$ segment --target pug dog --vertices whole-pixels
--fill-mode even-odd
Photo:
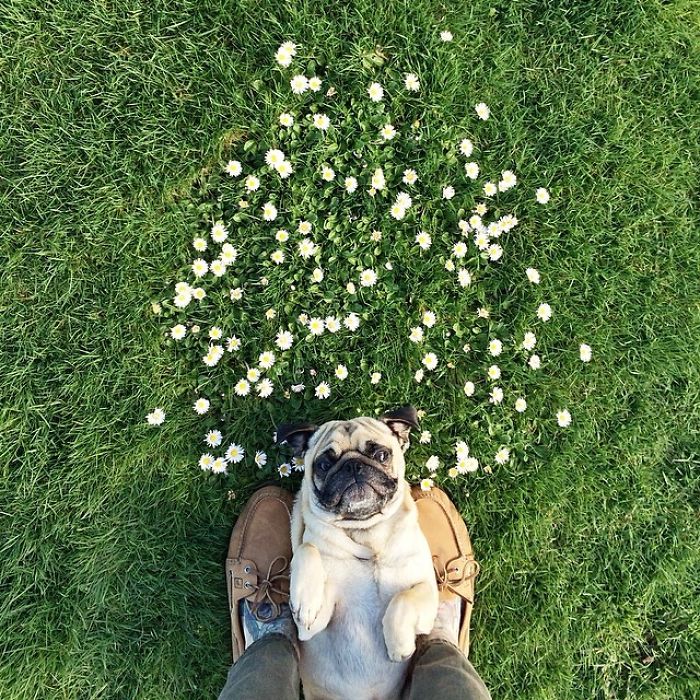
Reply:
[[[438,592],[430,549],[419,526],[417,510],[405,478],[404,453],[408,446],[410,430],[419,428],[415,408],[408,406],[375,419],[368,417],[329,421],[320,426],[301,424],[279,426],[276,440],[291,445],[297,456],[304,456],[304,478],[293,508],[291,525],[293,553],[290,580],[290,607],[297,626],[300,645],[300,670],[305,697],[309,700],[384,700],[399,698],[418,635],[431,632],[438,609]]]

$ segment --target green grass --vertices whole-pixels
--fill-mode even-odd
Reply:
[[[532,451],[492,475],[457,481],[450,491],[467,520],[482,568],[473,623],[473,662],[496,698],[688,698],[700,695],[700,537],[697,526],[700,503],[700,257],[697,168],[700,156],[699,3],[690,1],[472,2],[457,7],[426,3],[205,2],[89,4],[65,1],[44,5],[14,0],[0,17],[0,220],[2,227],[0,386],[0,698],[210,698],[223,684],[231,651],[222,564],[231,524],[260,475],[251,465],[218,481],[196,468],[202,426],[188,409],[200,367],[169,348],[150,301],[166,299],[188,258],[191,236],[203,226],[200,207],[212,202],[220,167],[260,123],[281,111],[284,98],[264,91],[276,46],[290,38],[337,71],[357,66],[378,45],[399,70],[413,69],[439,97],[429,113],[456,128],[477,100],[488,102],[495,114],[487,126],[495,162],[508,158],[527,187],[550,184],[554,201],[508,248],[514,264],[494,277],[495,306],[511,298],[509,325],[534,301],[513,287],[508,271],[533,262],[544,272],[556,315],[545,334],[554,369],[539,381],[536,395],[573,406],[574,424],[564,433],[533,424]],[[449,396],[422,387],[417,402],[437,424],[469,426],[469,405],[457,388]],[[282,404],[234,418],[242,441],[262,444],[284,412]],[[366,410],[405,397],[397,376],[366,398]],[[583,340],[594,348],[594,362],[584,368],[566,352]],[[143,416],[156,405],[164,405],[169,418],[159,430],[146,427]],[[338,395],[326,404],[308,402],[315,418],[348,408]],[[376,328],[388,348],[401,346],[389,316]],[[455,33],[452,45],[436,41],[443,26]]]

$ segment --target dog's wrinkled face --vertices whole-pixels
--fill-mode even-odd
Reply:
[[[401,448],[393,433],[383,422],[370,418],[358,418],[350,421],[334,421],[324,424],[314,436],[307,460],[307,467],[315,497],[322,508],[345,519],[363,520],[378,514],[395,494],[399,479],[403,477],[405,467]]]
[[[278,440],[292,444],[297,455],[305,455],[305,470],[304,485],[320,509],[343,521],[366,521],[381,513],[398,493],[405,471],[404,452],[407,447],[410,428],[418,427],[415,409],[409,406],[384,415],[381,419],[361,417],[346,421],[330,421],[319,427],[307,424],[279,426]]]

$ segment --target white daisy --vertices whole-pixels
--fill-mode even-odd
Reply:
[[[415,371],[414,378],[417,383],[419,383],[423,380],[424,376],[424,371],[422,368]]]
[[[262,451],[258,450],[255,455],[254,460],[258,467],[261,468],[266,465],[268,459],[266,453]]]
[[[273,251],[270,256],[271,260],[276,264],[281,264],[284,262],[285,256],[284,252],[280,249]]]
[[[192,266],[192,270],[196,278],[200,278],[204,276],[208,270],[208,265],[206,261],[200,258],[193,260]]]
[[[234,390],[237,396],[247,396],[250,390],[250,385],[248,381],[244,379],[240,379],[234,386]]]
[[[237,258],[238,252],[236,248],[229,243],[224,243],[221,249],[221,253],[220,257],[222,262],[226,265],[233,264]]]
[[[492,197],[497,193],[498,189],[495,183],[489,181],[484,184],[483,188],[484,196],[488,197]]]
[[[427,370],[433,370],[437,367],[438,363],[438,359],[435,353],[430,352],[426,353],[422,359],[422,362]]]
[[[418,176],[415,170],[411,169],[407,169],[403,171],[402,183],[409,185],[413,185],[418,180]]]
[[[205,398],[198,398],[195,402],[193,407],[196,413],[200,415],[207,413],[210,407],[210,402]]]
[[[286,179],[293,171],[293,167],[289,161],[286,160],[281,163],[275,168],[278,173],[282,179]]]
[[[462,241],[458,241],[453,247],[453,255],[459,259],[463,259],[467,252],[467,244]]]
[[[371,181],[372,187],[378,190],[383,190],[386,185],[385,177],[382,168],[376,168],[373,174]]]
[[[502,401],[504,396],[503,391],[500,387],[494,387],[490,394],[489,402],[493,404],[500,404]]]
[[[425,478],[421,480],[420,484],[421,490],[425,492],[429,491],[433,488],[434,484],[434,483],[433,479],[429,478]]]
[[[473,152],[473,142],[469,139],[465,138],[460,142],[459,149],[461,154],[466,157],[470,157]]]
[[[453,34],[448,30],[444,30],[440,33],[440,37],[443,42],[449,42],[453,40]]]
[[[356,292],[356,287],[354,283],[355,282],[349,281],[346,286],[346,290],[348,294],[355,294]]]
[[[260,380],[261,372],[257,368],[249,368],[246,373],[246,377],[249,383],[255,383]]]
[[[430,248],[432,241],[431,237],[428,233],[424,231],[420,231],[416,236],[416,242],[422,250],[426,250]]]
[[[378,82],[373,82],[368,89],[368,93],[371,100],[375,102],[379,102],[383,99],[384,93],[382,86]]]
[[[265,155],[265,161],[267,165],[271,167],[275,167],[282,163],[285,159],[285,155],[284,152],[278,149],[269,149]]]
[[[344,324],[352,333],[359,327],[360,323],[360,317],[355,313],[349,313],[344,320]]]
[[[248,191],[256,191],[260,185],[260,181],[257,177],[253,175],[249,175],[245,181],[245,186]]]
[[[315,396],[320,399],[325,399],[329,397],[331,392],[330,387],[327,382],[322,382],[316,386],[315,391]]]
[[[375,271],[371,269],[366,269],[361,272],[360,277],[360,282],[361,286],[366,287],[370,287],[375,285],[377,281],[377,275]]]
[[[455,191],[454,187],[450,186],[447,186],[443,188],[442,193],[442,198],[448,200],[452,199],[455,195]]]
[[[314,92],[318,92],[321,88],[322,84],[322,80],[315,76],[308,80],[309,89]]]
[[[308,323],[308,328],[311,334],[315,336],[318,336],[322,334],[325,328],[324,320],[316,317],[312,317]]]
[[[330,121],[327,115],[318,113],[313,116],[313,123],[314,127],[320,130],[324,131],[328,130],[330,125]]]
[[[529,358],[528,363],[531,368],[531,369],[536,370],[540,368],[541,366],[541,362],[540,357],[536,354],[534,354]]]
[[[200,468],[204,471],[211,471],[214,461],[214,457],[210,454],[207,453],[200,456],[199,462],[198,463]]]
[[[536,191],[536,201],[541,204],[545,204],[549,202],[550,198],[549,191],[545,188],[538,188]]]
[[[322,167],[322,179],[328,182],[333,181],[335,177],[335,171],[329,166],[326,165]]]
[[[283,463],[278,466],[278,473],[281,477],[285,478],[290,476],[291,472],[291,465],[288,463]]]
[[[182,324],[177,324],[171,328],[170,333],[171,337],[175,340],[180,340],[185,337],[186,333],[186,327]]]
[[[380,372],[372,372],[370,378],[370,383],[374,385],[379,383],[381,380],[382,376]]]
[[[263,398],[267,398],[272,394],[273,390],[273,383],[270,379],[266,377],[259,382],[256,387],[257,392],[259,397]]]
[[[211,447],[218,447],[222,442],[222,433],[218,430],[211,430],[206,434],[205,438],[205,442]]]
[[[312,225],[311,222],[305,220],[301,220],[298,226],[298,232],[303,235],[307,235],[311,233],[312,229]]]
[[[404,84],[407,90],[413,92],[419,91],[420,87],[420,82],[417,76],[413,73],[409,73],[405,75]]]
[[[228,462],[233,463],[239,463],[243,460],[245,455],[245,451],[243,447],[235,443],[231,443],[228,447],[225,453],[225,457]]]
[[[423,325],[429,328],[433,327],[436,323],[437,317],[435,313],[429,310],[425,310],[422,315],[422,321]]]
[[[406,208],[397,202],[391,206],[390,211],[391,216],[395,219],[399,220],[403,219],[406,213]]]
[[[478,164],[475,162],[466,162],[465,165],[465,173],[468,178],[474,180],[478,178],[480,170]]]
[[[488,350],[489,348],[489,353],[493,356],[499,356],[502,352],[502,347],[503,349],[502,342],[498,339],[492,339],[489,343]]]
[[[489,119],[490,113],[490,109],[486,104],[482,102],[483,103],[479,103],[475,106],[475,110],[480,119],[485,120]]]
[[[590,346],[582,343],[579,347],[579,353],[580,359],[584,362],[590,362],[592,358],[592,350]]]
[[[230,160],[227,164],[225,170],[228,175],[232,177],[236,177],[240,175],[242,171],[242,167],[240,162],[236,160]]]
[[[341,327],[341,322],[337,317],[333,316],[329,316],[324,319],[325,328],[331,333],[335,333],[339,331]]]
[[[557,412],[557,422],[560,427],[568,427],[571,423],[572,418],[570,412],[566,409],[562,409]]]
[[[385,140],[389,140],[393,139],[396,135],[396,131],[393,125],[387,123],[382,127],[381,131],[381,135]]]
[[[468,270],[464,269],[460,269],[458,272],[458,279],[459,283],[462,287],[466,287],[470,285],[472,281],[472,277]]]
[[[532,350],[536,345],[537,340],[536,335],[532,332],[525,332],[522,343],[522,348],[526,350]]]
[[[293,126],[294,122],[294,118],[292,114],[284,112],[286,113],[280,114],[279,121],[280,125],[285,127],[289,127]]]
[[[239,286],[238,288],[232,289],[230,290],[229,295],[231,300],[234,301],[239,301],[242,299],[243,295],[243,291]]]
[[[277,335],[275,343],[280,350],[289,350],[292,346],[294,338],[291,332],[284,330],[280,330]]]
[[[466,396],[473,396],[473,395],[475,391],[475,386],[473,382],[469,381],[465,383],[464,388],[464,392]]]
[[[204,238],[198,237],[193,240],[193,247],[199,252],[204,252],[208,246],[207,242]]]
[[[440,467],[440,461],[437,455],[431,455],[426,461],[426,465],[425,465],[430,472],[433,473]]]
[[[155,426],[159,426],[164,422],[165,418],[165,413],[162,408],[156,408],[145,417],[149,425]]]
[[[358,182],[356,178],[351,176],[345,178],[344,183],[345,190],[349,193],[354,193],[358,186]]]
[[[226,348],[228,352],[235,352],[239,350],[242,344],[241,340],[235,336],[230,336],[232,337],[227,338],[226,344]]]
[[[281,229],[276,232],[276,236],[275,237],[278,242],[282,243],[286,242],[289,238],[290,235],[288,231],[283,229]]]
[[[277,216],[278,212],[276,206],[272,202],[268,202],[263,205],[263,219],[266,221],[273,221]]]
[[[455,270],[455,266],[454,262],[450,259],[446,259],[444,267],[448,272],[452,272]]]
[[[538,270],[534,268],[526,268],[526,274],[530,282],[535,284],[539,284],[540,280],[540,275]]]
[[[424,337],[424,333],[422,327],[413,327],[410,332],[409,338],[412,342],[417,343],[422,342]]]
[[[538,318],[545,322],[549,320],[552,314],[552,310],[550,305],[546,303],[543,303],[538,306],[537,313]]]
[[[346,379],[348,375],[348,371],[347,367],[343,364],[339,364],[335,369],[335,376],[340,380]]]
[[[494,380],[498,380],[501,376],[501,371],[498,365],[493,364],[489,367],[487,372],[489,379]]]
[[[491,261],[497,261],[502,257],[503,253],[503,248],[498,244],[490,244],[488,247],[488,256]]]
[[[312,256],[316,252],[317,248],[316,244],[308,238],[305,238],[301,241],[300,241],[298,246],[299,252],[302,258],[307,259]]]
[[[259,355],[259,366],[263,369],[269,369],[275,364],[276,358],[274,352],[270,351],[265,351]]]
[[[519,397],[515,402],[515,410],[520,413],[522,413],[526,410],[527,406],[527,403],[525,399],[521,397]]]
[[[214,276],[219,277],[223,276],[226,272],[226,264],[220,259],[216,259],[211,262],[210,266],[210,270]]]
[[[303,94],[309,87],[307,78],[304,75],[300,74],[293,77],[290,81],[290,85],[293,93],[296,94]]]

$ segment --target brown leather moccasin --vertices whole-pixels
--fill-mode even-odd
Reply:
[[[446,600],[455,595],[461,598],[462,612],[459,636],[459,647],[468,657],[470,621],[474,598],[475,579],[479,572],[479,563],[475,560],[471,542],[466,525],[456,508],[445,492],[436,487],[424,492],[418,486],[412,486],[412,494],[417,506],[420,526],[428,542],[431,552],[441,601]]]
[[[225,567],[231,622],[233,658],[234,664],[245,650],[245,641],[239,606],[241,600],[248,599],[252,610],[265,603],[272,604],[273,617],[279,614],[280,604],[289,602],[289,566],[292,555],[290,532],[290,516],[294,499],[293,495],[280,487],[267,486],[260,489],[252,495],[235,523],[231,536]]]

